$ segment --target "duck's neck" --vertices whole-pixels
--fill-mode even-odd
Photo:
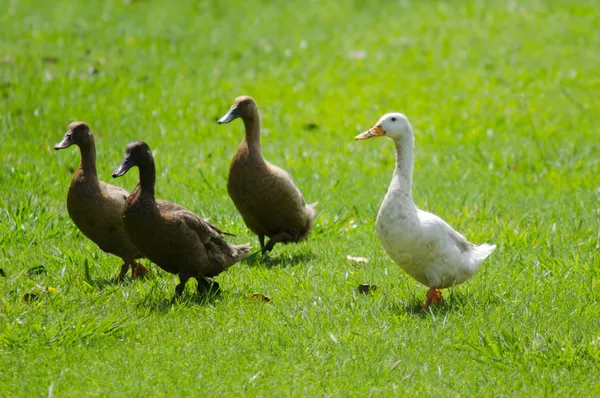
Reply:
[[[260,131],[261,125],[260,118],[259,114],[256,112],[252,114],[243,118],[243,122],[245,127],[245,139],[250,155],[256,155],[262,157],[262,153],[260,139]]]
[[[80,169],[86,177],[97,178],[96,161],[96,154],[95,145],[93,137],[89,137],[89,140],[79,145],[81,156],[80,165],[79,167]]]
[[[412,200],[412,184],[413,164],[414,142],[414,138],[411,136],[406,138],[400,139],[395,141],[396,153],[396,167],[393,176],[392,183],[406,196]]]
[[[142,194],[151,196],[153,199],[155,194],[155,187],[156,173],[154,159],[150,158],[147,163],[139,166],[139,180],[137,188],[141,191]]]

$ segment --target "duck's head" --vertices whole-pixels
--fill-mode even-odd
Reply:
[[[381,117],[377,123],[370,129],[360,134],[355,137],[356,140],[362,140],[380,136],[386,136],[394,140],[401,140],[413,135],[409,121],[402,113],[388,113]]]
[[[243,119],[250,116],[254,115],[257,111],[257,107],[256,103],[252,97],[248,96],[241,96],[236,98],[233,104],[229,110],[224,116],[219,119],[217,123],[220,124],[228,123],[236,119],[241,117]]]
[[[147,164],[152,161],[153,157],[149,145],[142,141],[137,141],[127,144],[126,151],[123,160],[120,166],[113,172],[112,177],[115,178],[122,176],[133,167],[137,166],[139,167]]]
[[[88,125],[85,122],[77,121],[69,124],[68,129],[64,136],[62,141],[54,146],[54,149],[58,150],[67,148],[74,144],[80,146],[89,143],[92,139],[92,133]]]

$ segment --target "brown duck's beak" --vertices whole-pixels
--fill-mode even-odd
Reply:
[[[228,123],[240,117],[240,115],[236,105],[232,105],[232,106],[228,112],[217,121],[218,124],[221,124]]]
[[[68,148],[70,146],[74,144],[74,143],[72,140],[72,136],[67,133],[66,133],[62,141],[54,146],[54,149],[57,150]]]
[[[135,165],[133,163],[128,156],[126,156],[123,160],[120,166],[113,172],[112,177],[115,178],[123,176],[130,169]]]
[[[379,124],[377,125],[376,125],[370,129],[360,134],[355,137],[355,140],[362,140],[385,135],[385,133]]]

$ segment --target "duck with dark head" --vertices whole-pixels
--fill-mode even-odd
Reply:
[[[135,245],[141,249],[145,256],[169,273],[178,274],[180,281],[176,288],[175,299],[180,297],[188,280],[194,277],[198,282],[198,292],[217,291],[220,285],[208,279],[216,276],[248,255],[250,248],[249,244],[237,245],[230,245],[223,238],[223,232],[217,228],[188,210],[174,203],[155,199],[155,185],[156,175],[154,159],[149,147],[145,142],[139,141],[128,144],[122,164],[112,173],[115,178],[123,175],[131,168],[137,166],[139,170],[139,182],[128,198],[123,212],[122,219],[125,230]]]
[[[98,245],[101,250],[120,257],[124,262],[116,279],[121,280],[131,266],[132,278],[145,275],[149,272],[142,264],[136,263],[136,259],[143,258],[143,254],[131,242],[122,225],[121,216],[129,193],[122,188],[103,182],[98,179],[96,168],[96,153],[94,137],[89,127],[86,123],[78,121],[70,124],[62,141],[54,146],[57,151],[75,145],[79,147],[81,154],[80,164],[73,177],[67,195],[67,209],[70,217],[81,232],[88,238]]]
[[[247,95],[236,98],[228,113],[218,120],[218,124],[227,123],[241,117],[245,127],[245,136],[231,162],[227,184],[228,193],[248,228],[258,236],[263,253],[271,251],[276,243],[298,242],[304,240],[312,229],[317,213],[315,208],[316,204],[307,204],[301,192],[296,186],[287,172],[265,160],[261,148],[260,135],[261,125],[259,111],[255,100]],[[265,236],[269,238],[268,244],[264,243]]]

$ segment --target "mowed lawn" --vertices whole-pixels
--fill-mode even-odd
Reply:
[[[63,1],[0,0],[0,266],[6,275],[0,278],[0,396],[390,396],[494,396],[599,396],[600,334],[600,127],[600,14],[596,1],[322,1]],[[235,235],[230,242],[259,244],[257,238],[246,228],[226,192],[228,164],[244,134],[241,121],[216,125],[237,95],[253,95],[263,115],[262,148],[267,159],[289,171],[309,202],[319,201],[316,227],[306,243],[277,247],[267,259],[256,255],[217,277],[223,294],[209,301],[197,296],[191,281],[180,304],[170,305],[177,279],[144,260],[157,277],[113,284],[121,262],[82,236],[67,215],[65,197],[71,177],[80,160],[77,148],[53,151],[72,120],[88,121],[96,136],[99,178],[132,190],[137,180],[137,170],[118,180],[111,179],[129,141],[145,140],[154,151],[157,169],[157,197],[177,202]],[[438,214],[474,242],[499,245],[472,280],[444,292],[445,304],[425,314],[419,312],[427,289],[406,275],[385,253],[375,234],[375,218],[394,169],[394,147],[389,139],[354,141],[354,136],[372,126],[382,114],[392,111],[406,113],[415,131],[414,199],[419,207]],[[379,289],[365,296],[356,290],[360,283],[376,284]],[[368,257],[369,263],[350,262],[346,256]]]

